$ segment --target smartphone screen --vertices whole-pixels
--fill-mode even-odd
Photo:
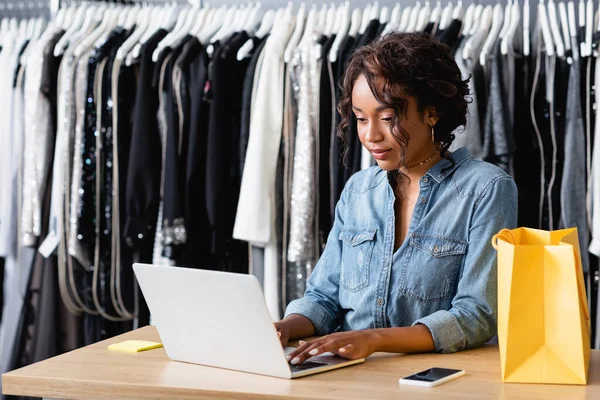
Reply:
[[[461,370],[441,368],[432,368],[425,370],[402,379],[407,380],[411,380],[427,382],[433,382],[447,377],[455,374],[461,372]]]

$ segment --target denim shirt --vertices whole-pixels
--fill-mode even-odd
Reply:
[[[438,352],[452,352],[480,346],[497,334],[497,271],[496,254],[491,244],[491,238],[503,228],[514,229],[517,222],[517,189],[513,180],[506,172],[491,164],[473,159],[464,147],[451,154],[455,164],[446,159],[439,160],[420,180],[420,193],[414,209],[407,236],[399,248],[394,252],[395,220],[395,196],[386,172],[376,167],[357,173],[348,181],[336,207],[335,221],[323,253],[308,281],[304,297],[289,303],[285,314],[302,314],[312,322],[318,336],[340,331],[409,326],[421,323],[429,328]]]

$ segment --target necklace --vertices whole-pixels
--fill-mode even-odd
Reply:
[[[412,165],[408,166],[407,169],[410,169],[421,166],[429,162],[440,152],[441,146],[441,144],[436,150],[430,157],[423,161],[419,163]]]

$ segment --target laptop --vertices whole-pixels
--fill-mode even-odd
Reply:
[[[284,356],[295,349],[289,347],[283,348],[269,312],[258,280],[252,275],[136,263],[132,266],[152,316],[152,323],[156,326],[167,354],[171,360],[290,379],[310,375],[364,362],[364,358],[351,361],[330,353],[314,357],[299,365],[290,365]]]

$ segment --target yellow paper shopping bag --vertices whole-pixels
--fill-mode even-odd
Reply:
[[[590,353],[590,322],[576,228],[553,231],[519,228],[512,230],[501,230],[491,242],[497,250],[498,264],[498,338],[501,358],[502,378],[504,382],[569,384],[587,384]]]

